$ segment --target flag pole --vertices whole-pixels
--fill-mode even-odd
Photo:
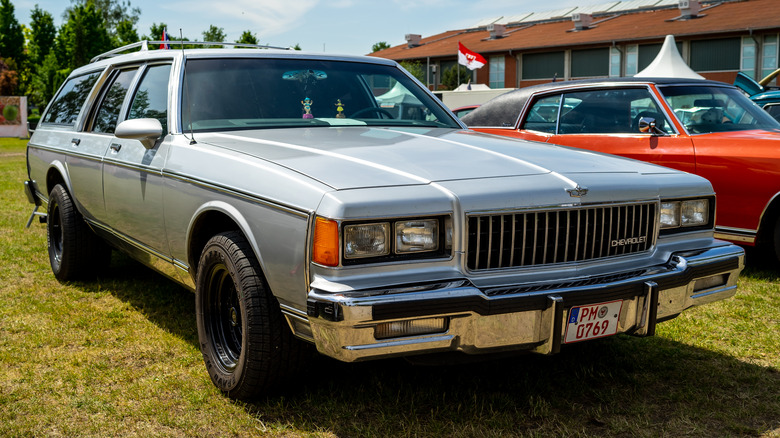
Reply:
[[[460,83],[460,61],[459,59],[457,63],[456,61],[457,77],[457,81],[456,90]],[[458,52],[458,56],[459,58],[460,50],[460,42],[458,42],[459,44]]]

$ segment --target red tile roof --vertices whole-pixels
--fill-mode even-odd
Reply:
[[[681,15],[678,8],[644,11],[625,12],[618,14],[594,17],[591,28],[573,33],[574,23],[570,20],[539,23],[516,27],[507,26],[505,37],[491,40],[487,30],[454,30],[423,38],[419,47],[408,48],[406,44],[389,48],[370,55],[397,60],[419,59],[456,56],[458,40],[470,49],[484,55],[492,52],[525,51],[548,51],[552,48],[562,48],[596,46],[614,42],[661,42],[667,33],[673,35],[679,41],[697,36],[724,36],[770,30],[780,30],[780,13],[778,0],[746,0],[740,1],[703,3],[699,18],[687,20],[671,20]]]

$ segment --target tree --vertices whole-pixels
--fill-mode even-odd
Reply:
[[[34,69],[31,79],[30,89],[28,95],[33,106],[43,109],[53,97],[59,87],[64,81],[69,73],[69,69],[61,69],[54,51],[52,50],[44,59],[44,61]]]
[[[210,24],[209,30],[203,32],[202,34],[205,42],[224,42],[226,35],[223,28],[220,28]]]
[[[17,72],[13,70],[0,58],[0,95],[15,95],[18,87],[19,81],[19,76]]]
[[[140,39],[133,23],[127,20],[118,23],[114,37],[114,44],[119,47],[136,42]]]
[[[390,48],[391,46],[385,41],[381,41],[376,43],[372,46],[372,50],[371,53],[373,53]]]
[[[256,36],[248,30],[244,31],[239,39],[239,40],[234,41],[237,43],[244,44],[258,44],[258,41]]]
[[[401,61],[400,65],[410,73],[422,83],[425,84],[427,83],[426,78],[425,69],[420,61]]]
[[[31,65],[36,67],[42,65],[46,57],[54,46],[56,38],[56,28],[51,13],[41,10],[37,4],[31,12],[30,33],[28,44],[28,56]]]
[[[167,23],[153,23],[150,27],[150,36],[144,36],[143,39],[154,41],[158,41],[162,39],[163,31],[167,29]],[[170,41],[190,41],[188,37],[181,37],[177,36],[169,30],[168,31]],[[171,45],[171,48],[179,49],[181,47],[177,44],[175,47]],[[195,46],[184,45],[184,48],[190,48]],[[155,49],[160,46],[152,46],[149,48]]]
[[[104,24],[104,19],[100,12],[96,10],[94,4],[88,2],[86,6],[75,6],[69,10],[67,20],[61,27],[57,37],[56,48],[58,61],[62,67],[73,69],[86,64],[92,57],[113,49],[111,38]]]
[[[167,29],[167,23],[162,23],[158,24],[154,22],[150,27],[150,35],[143,38],[152,41],[157,41],[162,39],[163,32]],[[172,35],[169,36],[173,39],[175,37]]]
[[[472,77],[472,72],[464,66],[457,64],[444,70],[441,77],[441,84],[446,89],[453,90],[458,87],[462,83],[467,83]]]
[[[14,13],[14,7],[9,0],[0,0],[0,58],[12,59],[20,63],[23,61],[25,40],[21,25],[16,19]]]
[[[137,23],[141,13],[141,9],[137,7],[133,8],[129,0],[71,0],[72,7],[67,8],[65,12],[66,16],[76,7],[85,7],[91,4],[95,10],[99,12],[103,19],[105,27],[112,37],[116,36],[122,22],[128,22],[133,28]]]

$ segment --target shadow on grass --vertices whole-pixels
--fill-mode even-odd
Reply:
[[[113,251],[111,265],[107,272],[93,281],[78,283],[83,290],[95,292],[102,291],[108,291],[117,298],[129,304],[156,325],[198,347],[197,327],[195,317],[195,297],[193,293],[170,280],[119,252]]]
[[[780,373],[776,369],[750,364],[722,354],[661,338],[636,338],[622,335],[608,339],[569,346],[558,355],[549,357],[523,355],[463,365],[415,366],[401,359],[352,364],[347,364],[321,357],[314,359],[297,383],[284,392],[248,404],[238,403],[261,424],[307,433],[329,432],[341,437],[364,436],[685,436],[756,436],[780,429]],[[197,346],[197,337],[193,294],[127,258],[116,255],[110,271],[102,280],[84,284],[85,289],[107,290],[143,313],[150,321]],[[751,267],[753,274],[777,281],[777,271]]]
[[[777,370],[749,364],[724,355],[659,338],[639,339],[621,335],[615,338],[573,346],[552,358],[527,355],[473,364],[432,367],[413,366],[402,360],[354,364],[320,361],[307,373],[305,388],[285,397],[270,397],[245,407],[257,420],[291,424],[296,428],[312,432],[327,430],[339,436],[502,436],[539,434],[545,436],[577,435],[600,436],[756,436],[780,427],[780,374]]]

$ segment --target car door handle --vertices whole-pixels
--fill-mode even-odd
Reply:
[[[110,149],[115,152],[117,152],[121,149],[122,145],[121,144],[113,143],[110,145]]]
[[[77,146],[80,144],[80,138],[73,138],[71,141],[72,145]]]

